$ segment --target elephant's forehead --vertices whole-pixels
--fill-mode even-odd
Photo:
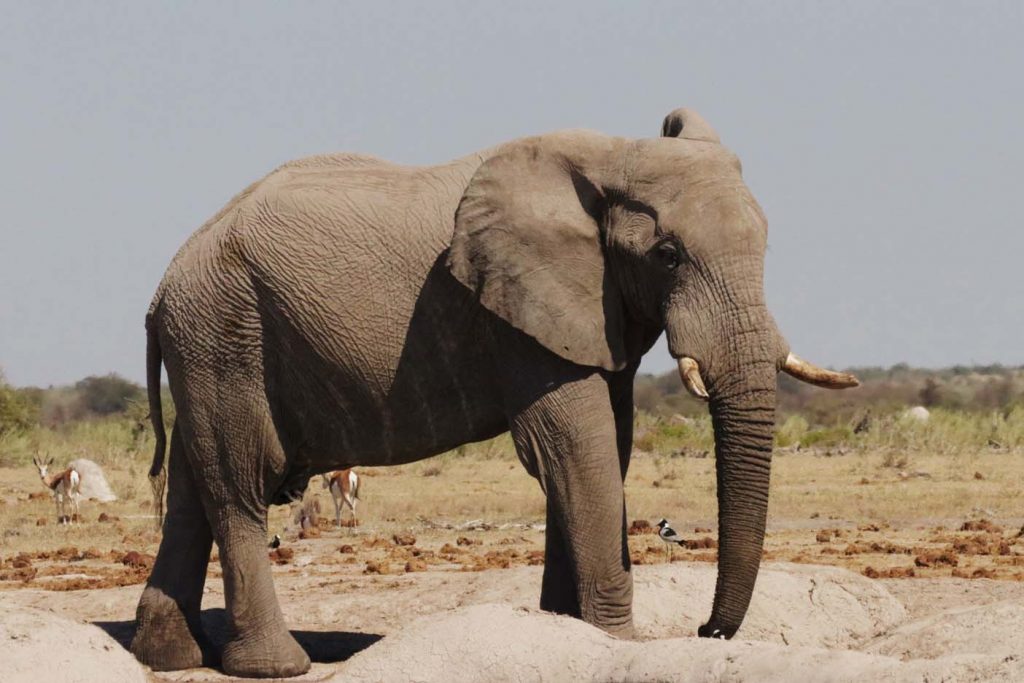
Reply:
[[[679,183],[669,199],[658,206],[658,223],[661,230],[677,234],[689,248],[734,247],[739,244],[764,247],[767,240],[767,219],[757,201],[738,175],[730,174],[688,175],[680,178]]]

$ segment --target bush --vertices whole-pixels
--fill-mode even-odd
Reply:
[[[132,401],[138,402],[144,400],[145,394],[142,387],[113,373],[102,377],[94,376],[88,377],[76,383],[75,388],[81,398],[82,404],[86,410],[96,415],[109,415],[115,413],[125,412]]]
[[[0,371],[0,435],[22,432],[38,423],[39,415],[39,408],[34,395],[30,391],[16,389],[8,384]]]

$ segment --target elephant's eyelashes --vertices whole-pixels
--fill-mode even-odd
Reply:
[[[677,245],[672,242],[663,242],[654,248],[652,254],[655,260],[663,266],[667,271],[673,271],[679,266],[682,261],[682,255]]]

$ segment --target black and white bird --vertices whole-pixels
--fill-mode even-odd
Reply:
[[[279,547],[281,543],[281,537],[277,534],[275,534],[272,540],[269,542],[268,547],[272,549],[275,549]]]
[[[667,552],[669,561],[671,561],[671,555],[672,545],[683,545],[683,539],[676,531],[669,526],[668,520],[663,518],[659,521],[657,525],[659,529],[658,534],[661,539],[666,543]]]

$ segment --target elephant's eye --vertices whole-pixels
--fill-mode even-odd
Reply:
[[[662,244],[655,248],[653,255],[660,264],[669,271],[673,271],[680,265],[682,258],[678,248],[674,243],[669,242]]]

